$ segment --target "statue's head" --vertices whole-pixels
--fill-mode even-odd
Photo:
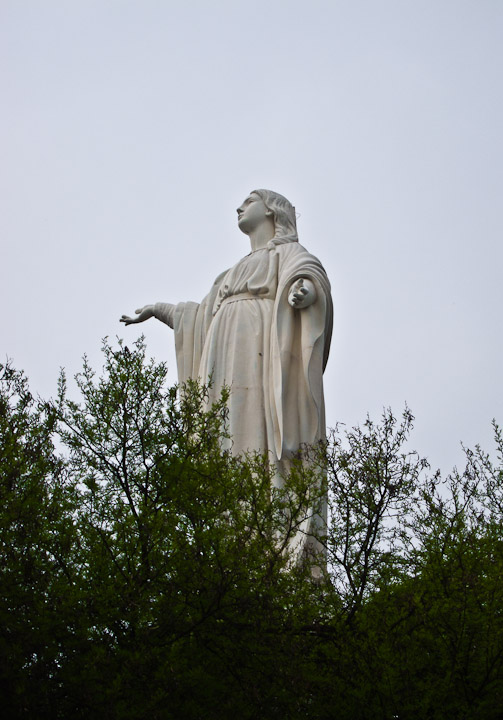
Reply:
[[[273,191],[262,189],[257,189],[252,192],[260,197],[268,210],[272,212],[274,220],[275,230],[275,238],[285,241],[298,241],[296,222],[296,215],[294,206],[282,195]]]

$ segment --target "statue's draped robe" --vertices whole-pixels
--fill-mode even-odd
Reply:
[[[232,452],[238,454],[249,450],[267,452],[278,469],[277,482],[281,482],[280,473],[288,469],[289,461],[303,443],[312,444],[325,438],[325,417],[322,376],[328,356],[332,327],[332,305],[329,282],[321,263],[298,243],[274,238],[265,248],[250,253],[229,270],[219,276],[208,294],[200,304],[190,302],[180,303],[170,313],[170,324],[174,327],[179,381],[183,383],[189,378],[199,378],[205,383],[211,378],[210,401],[217,400],[224,385],[230,388],[228,423]],[[316,301],[307,308],[295,309],[287,301],[292,284],[300,278],[310,279],[316,290]]]

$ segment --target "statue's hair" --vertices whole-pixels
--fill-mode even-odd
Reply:
[[[272,212],[274,217],[275,231],[274,240],[284,242],[298,242],[295,207],[285,197],[278,193],[264,189],[257,189],[252,192],[259,195],[267,208]]]

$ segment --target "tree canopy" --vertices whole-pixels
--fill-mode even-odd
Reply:
[[[237,458],[220,448],[226,429],[226,396],[209,408],[205,386],[167,387],[165,366],[147,360],[143,340],[132,348],[104,343],[104,367],[98,376],[86,360],[77,378],[78,400],[69,399],[63,373],[55,401],[33,398],[24,375],[8,363],[0,369],[0,541],[2,556],[0,599],[0,675],[3,716],[10,718],[264,718],[500,718],[503,698],[503,542],[501,532],[503,501],[503,437],[495,424],[496,461],[479,448],[466,451],[466,468],[442,479],[409,447],[413,418],[407,408],[399,419],[387,410],[379,423],[368,419],[360,428],[334,430],[324,446],[303,448],[282,489],[272,488],[272,467],[259,453]],[[299,528],[328,491],[330,521],[320,534],[324,556],[298,558],[294,551]],[[321,579],[313,574],[313,566],[323,569]]]

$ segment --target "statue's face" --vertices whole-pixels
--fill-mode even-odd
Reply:
[[[238,225],[242,232],[248,234],[254,231],[262,224],[270,219],[273,214],[267,208],[260,196],[255,193],[251,193],[237,210],[238,216]]]

